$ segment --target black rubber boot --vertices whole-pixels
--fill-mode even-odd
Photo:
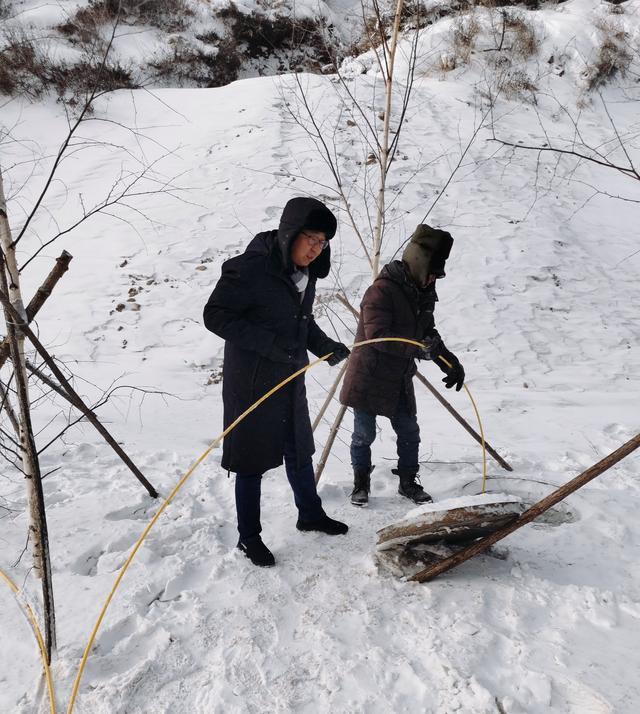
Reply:
[[[254,565],[261,567],[271,567],[275,565],[275,559],[272,553],[263,542],[260,536],[243,541],[239,541],[237,546]]]
[[[309,522],[298,520],[296,526],[299,531],[315,531],[324,533],[328,535],[339,535],[346,534],[348,530],[348,526],[342,522],[332,519],[324,513],[320,518]]]
[[[365,468],[354,468],[354,487],[351,493],[350,498],[352,504],[359,507],[363,507],[368,505],[368,499],[370,491],[370,477],[373,467]]]
[[[416,472],[395,469],[391,472],[399,476],[399,482],[398,493],[417,504],[421,504],[428,503],[433,501],[432,497],[425,491],[419,482],[419,478]]]

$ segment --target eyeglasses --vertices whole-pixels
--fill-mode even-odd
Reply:
[[[301,233],[306,239],[309,245],[314,249],[320,247],[321,250],[325,250],[329,245],[329,240],[325,239],[321,239],[303,231]]]

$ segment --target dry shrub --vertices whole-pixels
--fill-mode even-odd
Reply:
[[[41,44],[21,30],[11,30],[4,32],[0,41],[2,45],[0,52],[0,93],[10,96],[23,95],[35,100],[44,93],[51,80],[52,72],[52,65],[48,56],[43,50]]]
[[[112,25],[117,19],[126,24],[147,24],[168,32],[176,32],[186,29],[194,12],[185,0],[90,0],[89,4],[78,9],[68,21],[58,26],[58,30],[70,39],[86,44],[98,41],[100,37],[100,28],[105,25]]]
[[[627,0],[606,0],[609,4],[609,12],[614,15],[621,15],[625,13],[624,5],[622,3]]]
[[[518,14],[512,14],[505,12],[505,24],[510,36],[512,54],[526,59],[537,53],[540,43],[533,25],[522,16]]]
[[[541,0],[475,0],[475,5],[491,8],[499,8],[513,6],[521,6],[532,10],[539,9],[541,4]],[[557,1],[561,2],[564,0],[559,0]]]
[[[230,25],[230,34],[245,58],[254,59],[268,56],[279,50],[286,51],[292,55],[297,51],[299,55],[303,54],[302,48],[312,48],[313,57],[306,57],[305,65],[320,67],[332,61],[332,56],[326,45],[323,24],[317,20],[310,18],[294,19],[284,16],[276,16],[272,18],[257,13],[245,14],[240,11],[233,2],[228,7],[218,11],[217,16]]]
[[[310,70],[317,70],[334,61],[324,41],[323,26],[317,21],[310,19],[295,20],[285,16],[268,17],[258,13],[244,14],[232,3],[229,7],[219,10],[215,15],[225,23],[227,33],[221,38],[213,30],[196,36],[199,46],[179,38],[173,39],[167,48],[150,63],[156,78],[169,82],[176,82],[181,85],[211,87],[223,86],[237,79],[244,63],[253,60],[280,56],[279,71],[287,71],[301,67]]]
[[[60,99],[70,106],[82,105],[94,90],[98,92],[113,91],[120,89],[133,89],[139,86],[133,77],[132,70],[118,63],[106,62],[103,66],[101,58],[93,58],[88,56],[75,64],[61,64],[56,67],[54,88]]]
[[[453,46],[455,55],[464,63],[468,62],[472,51],[475,47],[476,40],[480,30],[480,26],[475,16],[471,14],[457,18],[453,25],[452,34]]]
[[[612,36],[604,38],[598,50],[598,54],[595,61],[587,70],[587,86],[589,91],[595,90],[601,87],[618,74],[624,77],[632,61],[632,55],[625,46],[615,40]]]
[[[599,17],[594,21],[594,25],[604,39],[610,38],[616,41],[622,42],[627,39],[627,32],[621,27],[619,21],[615,18]]]
[[[510,99],[520,99],[535,104],[536,100],[535,93],[538,89],[536,85],[526,72],[520,69],[515,69],[507,72],[500,82],[500,90],[503,95]]]
[[[102,58],[85,55],[78,63],[54,62],[44,49],[41,39],[29,35],[24,31],[13,30],[4,33],[0,55],[0,93],[12,96],[25,96],[32,100],[36,100],[48,91],[52,91],[62,100],[72,106],[79,103],[81,96],[93,90],[106,91],[122,88],[132,88],[137,86],[129,69],[123,67],[118,63],[107,62],[102,65]]]
[[[212,87],[223,86],[236,80],[241,66],[241,58],[234,43],[228,39],[220,39],[215,33],[211,32],[198,37],[201,41],[207,43],[217,43],[217,51],[206,51],[190,44],[179,38],[173,42],[150,62],[150,66],[155,72],[155,79],[182,86],[189,86]]]
[[[457,67],[457,57],[454,53],[446,52],[441,54],[439,58],[438,65],[440,71],[445,72],[449,72],[453,70]]]

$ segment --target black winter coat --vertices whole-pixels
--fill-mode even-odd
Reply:
[[[312,313],[317,279],[327,276],[330,266],[330,248],[325,249],[309,266],[309,281],[302,301],[288,274],[290,270],[289,250],[292,241],[307,223],[309,214],[324,211],[332,218],[333,228],[325,231],[330,238],[335,233],[335,217],[320,203],[312,199],[294,199],[292,208],[288,203],[279,230],[257,234],[243,254],[226,261],[222,267],[222,274],[203,311],[206,328],[225,339],[223,378],[223,399],[225,428],[261,396],[299,368],[308,363],[307,349],[318,357],[334,350],[336,343],[325,335],[316,323]],[[222,467],[231,471],[245,474],[262,473],[283,463],[283,445],[288,431],[293,426],[298,464],[309,458],[315,451],[303,374],[270,397],[248,416],[223,440]],[[294,353],[294,362],[289,364],[273,360],[270,355],[274,345]]]
[[[341,404],[372,414],[390,417],[395,415],[403,391],[406,395],[410,413],[416,414],[415,394],[412,379],[416,371],[415,358],[420,352],[420,348],[401,342],[385,342],[354,349],[349,361],[340,395]],[[363,298],[356,337],[356,342],[382,337],[402,337],[418,341],[438,335],[435,328],[434,315],[435,304],[438,299],[434,286],[419,290],[412,281],[401,261],[394,261],[384,267],[374,282],[367,290]]]

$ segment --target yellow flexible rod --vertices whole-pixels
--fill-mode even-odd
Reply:
[[[72,714],[86,663],[101,624],[111,601],[116,591],[138,550],[146,538],[151,529],[160,516],[195,470],[206,458],[209,454],[222,440],[233,429],[253,411],[277,391],[302,374],[329,358],[334,353],[328,353],[296,371],[262,396],[244,412],[217,437],[210,444],[202,453],[177,483],[143,531],[133,547],[117,576],[113,586],[104,603],[92,630],[81,660],[73,685],[67,709],[67,714]],[[425,349],[423,344],[413,340],[397,337],[386,337],[367,340],[353,344],[351,349],[382,342],[400,342],[410,344]],[[484,453],[484,439],[483,441],[483,455]]]
[[[472,395],[466,384],[462,384],[470,400],[478,422],[481,438],[481,444],[483,463],[481,493],[485,494],[485,489],[487,474],[487,465],[485,441],[484,431],[478,408]],[[453,366],[447,359],[440,355],[439,358],[445,365],[451,369]]]
[[[51,714],[56,714],[56,708],[54,691],[52,678],[48,662],[45,644],[36,618],[31,607],[26,602],[22,603],[18,598],[19,590],[13,581],[0,569],[0,578],[3,579],[14,594],[21,610],[28,620],[38,645],[43,666],[44,675],[46,680],[49,702],[49,709]]]

